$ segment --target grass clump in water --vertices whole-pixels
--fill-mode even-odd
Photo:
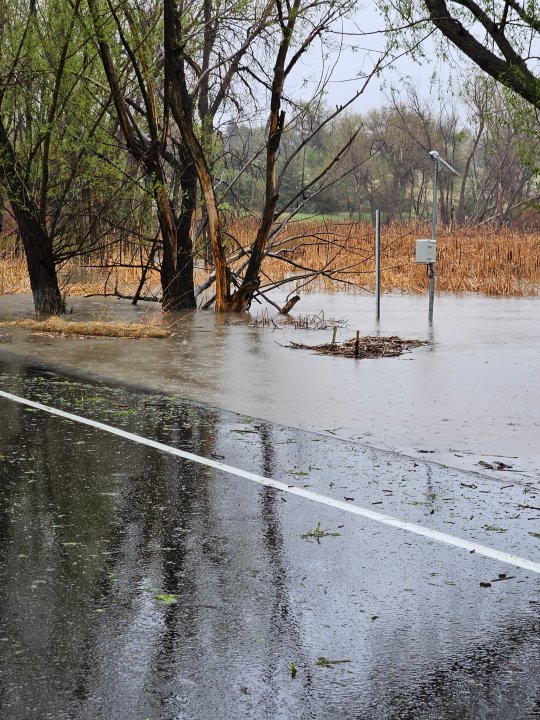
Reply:
[[[87,337],[112,337],[135,338],[165,338],[170,337],[171,333],[168,329],[149,324],[113,322],[95,321],[67,321],[54,316],[43,320],[34,320],[30,319],[1,322],[3,326],[24,328],[38,332]]]

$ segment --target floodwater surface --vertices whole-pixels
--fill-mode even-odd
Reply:
[[[326,320],[345,320],[346,326],[338,330],[337,341],[353,337],[357,329],[363,334],[379,334],[431,340],[431,344],[395,358],[359,360],[322,356],[288,347],[290,341],[317,344],[331,341],[332,329],[305,331],[290,322],[277,329],[249,326],[249,316],[220,317],[204,312],[171,315],[168,320],[175,334],[169,340],[81,339],[38,335],[10,329],[4,349],[13,355],[33,358],[47,364],[153,389],[270,421],[311,430],[417,456],[428,453],[432,459],[456,467],[485,471],[479,462],[501,461],[537,478],[540,461],[540,298],[489,298],[478,296],[437,296],[432,327],[427,323],[427,296],[383,296],[380,323],[374,321],[374,298],[356,295],[312,293],[303,295],[290,320],[322,313]],[[134,307],[125,301],[72,298],[73,319],[102,318],[137,320],[157,313],[147,305]],[[30,316],[32,311],[30,298],[4,297],[0,299],[0,318]],[[251,323],[278,318],[262,306],[252,306]]]
[[[0,716],[8,720],[212,720],[216,717],[261,720],[517,720],[540,717],[540,575],[445,545],[210,468],[0,397]],[[540,489],[527,475],[487,477],[317,434],[165,396],[48,371],[0,356],[0,386],[3,390],[179,448],[331,497],[366,507],[539,562],[540,554]]]

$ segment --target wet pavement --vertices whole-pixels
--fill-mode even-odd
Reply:
[[[540,575],[496,561],[233,476],[0,397],[0,717],[4,720],[159,720],[233,718],[315,720],[502,720],[540,717]],[[159,394],[42,369],[0,350],[0,389],[252,472],[540,562],[540,490],[534,476],[516,473],[481,475],[315,433]]]

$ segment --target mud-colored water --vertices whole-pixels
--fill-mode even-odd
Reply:
[[[393,296],[383,298],[380,323],[375,323],[373,298],[355,295],[318,293],[304,296],[294,316],[324,312],[326,318],[347,319],[347,327],[338,331],[337,340],[352,337],[357,329],[363,334],[396,334],[405,338],[431,339],[432,344],[394,359],[357,360],[321,356],[287,347],[291,340],[317,344],[331,339],[332,331],[299,331],[291,325],[278,330],[237,324],[242,318],[225,318],[202,312],[170,316],[175,335],[167,340],[93,340],[42,336],[9,330],[10,341],[1,347],[6,352],[162,391],[256,417],[352,439],[378,447],[425,456],[461,468],[483,470],[478,461],[501,460],[530,476],[538,473],[540,457],[540,298],[495,299],[476,296],[437,296],[433,327],[427,323],[427,297]],[[71,302],[74,318],[92,317],[137,320],[157,312],[146,305],[135,308],[125,301],[74,298]],[[1,297],[0,318],[29,315],[33,311],[29,297]],[[261,317],[264,308],[253,307],[251,317]]]

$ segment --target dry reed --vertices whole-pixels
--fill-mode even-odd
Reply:
[[[489,295],[508,296],[537,295],[540,285],[540,239],[538,234],[506,230],[497,234],[487,228],[450,232],[437,230],[437,291],[442,292],[477,292]],[[288,242],[291,249],[296,247],[289,257],[302,266],[315,268],[321,272],[316,284],[328,290],[341,288],[350,283],[370,291],[374,289],[375,275],[374,230],[370,224],[327,224],[299,223],[294,235],[299,236]],[[424,292],[428,284],[426,267],[415,263],[415,239],[430,237],[430,227],[399,223],[381,229],[381,287],[383,292]],[[265,261],[264,269],[267,275],[275,280],[285,276],[293,268],[271,257]]]
[[[0,257],[0,294],[25,294],[30,293],[30,286],[25,259],[21,257],[15,257],[11,254]]]
[[[51,317],[42,321],[28,319],[22,320],[0,322],[0,326],[22,328],[38,332],[59,334],[64,336],[71,335],[82,337],[111,337],[134,338],[167,338],[172,334],[169,330],[150,324],[92,321],[84,322],[66,321],[58,317]]]
[[[479,229],[457,230],[453,234],[438,228],[437,287],[438,292],[479,292],[489,295],[508,296],[537,295],[540,285],[540,240],[537,234],[506,229],[498,233],[487,226]],[[293,287],[303,288],[305,281],[299,277],[307,273],[302,268],[312,268],[318,272],[311,287],[337,290],[349,287],[373,291],[375,278],[374,231],[370,223],[358,224],[305,221],[288,223],[277,237],[274,253],[283,255],[286,261],[271,257],[266,258],[262,266],[263,285],[293,276]],[[425,267],[415,263],[415,239],[430,236],[430,227],[403,223],[382,227],[381,284],[382,292],[424,292],[428,284]],[[89,269],[75,262],[61,271],[62,286],[67,295],[116,294],[132,296],[139,282],[140,267],[122,267],[111,270]],[[0,259],[0,294],[30,293],[24,259],[5,253]],[[231,253],[252,242],[256,233],[256,223],[246,221],[227,228],[229,232]],[[145,294],[160,295],[159,273],[153,269],[148,275]],[[203,280],[204,272],[198,270],[196,282]],[[238,261],[237,268],[245,261],[245,257]]]

